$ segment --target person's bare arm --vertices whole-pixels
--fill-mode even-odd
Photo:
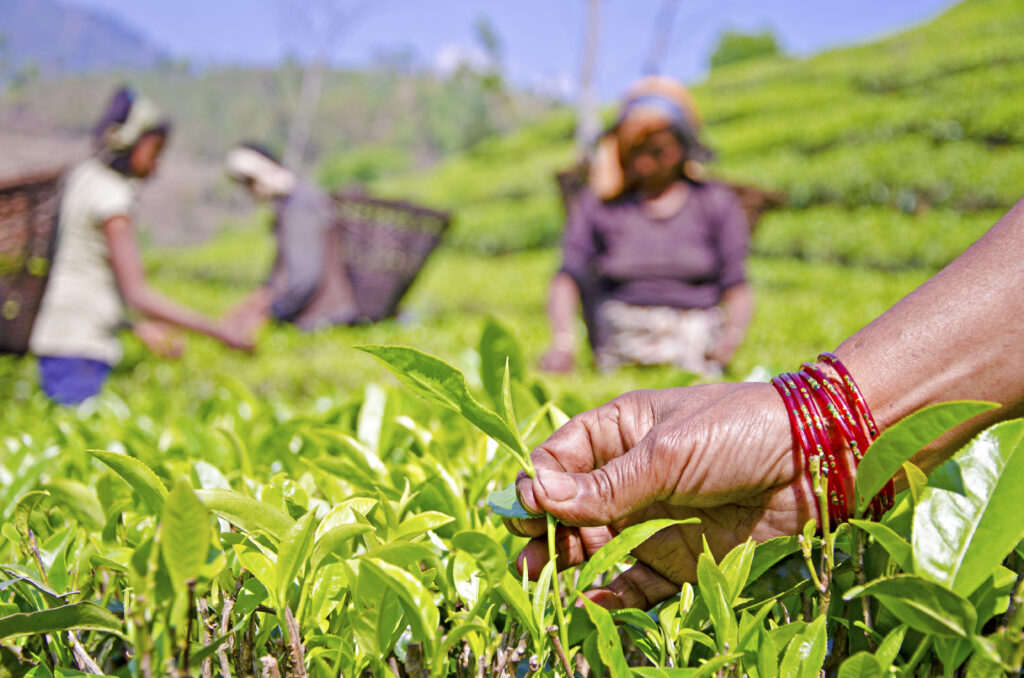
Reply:
[[[724,291],[721,304],[725,316],[723,324],[721,338],[708,356],[722,365],[728,364],[738,347],[742,344],[753,315],[754,307],[754,297],[752,289],[748,283],[744,282],[730,287]]]
[[[1024,203],[1023,199],[978,241],[952,263],[873,322],[842,343],[836,353],[851,370],[882,428],[927,405],[955,399],[990,400],[1004,405],[1001,409],[979,416],[929,448],[915,460],[926,472],[932,470],[976,433],[994,422],[1024,415],[1024,362],[1019,359],[1024,342]]]
[[[116,216],[107,220],[103,226],[107,241],[112,266],[120,289],[126,303],[144,315],[213,337],[233,348],[251,350],[252,339],[231,327],[222,325],[202,314],[175,303],[156,292],[147,284],[133,224],[128,216]]]
[[[552,331],[552,342],[541,361],[542,369],[555,372],[567,372],[572,369],[576,347],[575,323],[580,304],[580,291],[574,279],[563,271],[555,275],[550,287],[547,308],[547,312]]]
[[[626,526],[655,518],[701,518],[701,527],[681,526],[660,532],[634,551],[637,564],[588,596],[608,607],[650,606],[677,591],[681,582],[694,580],[697,555],[705,538],[718,557],[750,536],[758,540],[797,532],[816,511],[801,456],[795,452],[783,402],[770,384],[740,382],[631,393],[575,417],[531,454],[538,473],[534,479],[521,474],[516,486],[524,507],[536,513],[548,512],[563,523],[558,543],[560,567],[580,563]],[[908,414],[933,403],[970,398],[996,401],[1003,407],[973,419],[914,458],[922,468],[932,470],[975,433],[992,424],[1024,413],[1024,364],[1017,359],[1024,335],[1024,200],[978,242],[936,276],[836,349],[860,386],[882,430]],[[533,538],[520,555],[519,566],[535,576],[547,560],[544,519],[505,521],[511,531]]]

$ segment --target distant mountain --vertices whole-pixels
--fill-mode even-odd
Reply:
[[[109,15],[56,0],[0,0],[0,80],[8,79],[30,67],[48,74],[67,74],[112,69],[148,69],[167,61],[167,55],[140,32]]]

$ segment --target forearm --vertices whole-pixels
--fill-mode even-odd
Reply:
[[[929,472],[979,431],[993,423],[1024,414],[1024,363],[1017,358],[1024,341],[1024,226],[1024,201],[1020,202],[980,240],[946,268],[841,345],[836,351],[858,382],[882,430],[910,413],[932,404],[949,400],[972,399],[995,401],[1003,407],[975,418],[927,448],[915,461]]]
[[[219,339],[219,328],[217,322],[205,315],[182,306],[170,300],[144,285],[126,295],[126,302],[137,311],[151,318],[163,321],[187,329],[214,337]]]
[[[571,276],[563,272],[559,272],[552,281],[547,306],[547,314],[552,328],[553,342],[558,348],[573,350],[575,346],[575,320],[580,302],[580,294],[578,286]]]
[[[726,289],[723,294],[721,306],[724,313],[724,318],[722,328],[722,341],[726,342],[735,347],[741,344],[752,319],[754,308],[754,296],[750,285],[744,282]]]

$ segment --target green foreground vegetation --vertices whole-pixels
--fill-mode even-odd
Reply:
[[[1014,503],[1024,478],[1021,422],[1007,423],[902,498],[883,524],[845,528],[823,540],[790,538],[701,558],[700,581],[648,615],[572,608],[575,593],[622,560],[635,533],[587,572],[524,588],[507,565],[523,542],[507,533],[484,499],[513,478],[517,467],[502,446],[444,406],[416,398],[355,345],[400,343],[440,356],[466,374],[470,393],[511,427],[493,376],[510,352],[512,401],[526,445],[537,444],[567,416],[634,388],[686,385],[693,377],[666,368],[599,374],[585,361],[575,376],[540,377],[533,368],[548,339],[543,309],[563,216],[552,174],[572,162],[572,117],[557,113],[536,126],[486,141],[424,173],[391,175],[374,185],[378,194],[410,196],[456,213],[450,237],[429,261],[396,319],[370,327],[332,329],[308,336],[288,327],[269,327],[255,356],[236,354],[196,337],[180,362],[158,362],[126,336],[126,357],[101,398],[78,409],[54,408],[39,394],[33,360],[0,357],[0,675],[73,675],[92,666],[110,675],[197,675],[206,669],[241,675],[278,669],[291,675],[453,675],[560,671],[555,636],[578,670],[586,659],[594,675],[815,676],[823,665],[842,676],[951,674],[964,665],[976,676],[995,676],[1020,665],[1022,619],[1017,555],[1001,564],[1024,533]],[[1014,0],[970,0],[927,25],[876,43],[799,60],[772,58],[724,66],[696,90],[718,158],[714,174],[787,192],[789,205],[765,216],[755,232],[750,277],[757,294],[756,320],[727,377],[774,375],[835,346],[954,258],[1019,198],[1024,186],[1024,40],[1024,12]],[[149,252],[148,267],[158,287],[209,312],[221,312],[262,280],[272,254],[265,224],[252,221],[197,249]],[[895,429],[879,454],[893,470],[914,452],[907,429]],[[563,593],[569,623],[559,624],[553,590]],[[937,418],[926,414],[913,426],[938,433]],[[965,415],[975,405],[957,405],[946,418]],[[951,529],[952,504],[967,518]],[[976,471],[1001,467],[995,480]]]

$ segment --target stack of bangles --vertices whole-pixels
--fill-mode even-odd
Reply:
[[[798,372],[785,373],[772,379],[772,383],[781,396],[786,406],[796,447],[802,452],[807,473],[811,474],[813,464],[819,467],[823,488],[827,493],[828,517],[831,525],[847,521],[851,516],[852,505],[846,489],[852,486],[853,473],[867,449],[878,436],[877,426],[861,392],[844,364],[833,353],[821,353],[817,361],[831,367],[836,376],[829,375],[817,364],[804,362]],[[876,519],[893,506],[893,484],[891,479],[870,503],[870,512]],[[853,468],[849,467],[852,455]]]

